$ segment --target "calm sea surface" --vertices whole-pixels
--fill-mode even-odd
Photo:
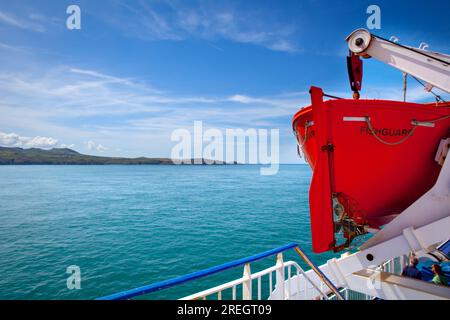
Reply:
[[[282,165],[278,174],[273,176],[259,176],[259,166],[0,166],[0,299],[90,299],[181,275],[254,254],[295,241],[299,242],[307,252],[311,253],[308,196],[311,171],[307,165]],[[145,299],[175,299],[242,276],[242,267],[180,286],[147,295]],[[81,290],[68,290],[66,283],[67,277],[66,268],[72,264],[81,268]],[[275,263],[274,257],[252,265],[252,272]],[[324,263],[331,255],[310,255],[317,264]],[[285,259],[299,260],[293,251]]]

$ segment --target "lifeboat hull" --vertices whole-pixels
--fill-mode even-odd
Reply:
[[[313,171],[309,197],[313,248],[314,252],[318,253],[330,250],[338,251],[348,246],[352,239],[370,228],[378,228],[393,219],[433,186],[442,167],[434,159],[441,139],[449,137],[450,119],[450,108],[433,104],[420,104],[381,100],[352,100],[344,99],[323,101],[323,93],[321,89],[312,87],[311,91],[312,105],[301,110],[293,117],[293,127],[300,148]]]

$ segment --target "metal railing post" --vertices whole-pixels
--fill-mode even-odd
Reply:
[[[244,282],[242,284],[242,294],[243,300],[251,300],[252,298],[252,285],[251,272],[250,263],[246,263],[244,266],[244,270],[243,275]]]
[[[277,254],[277,258],[276,267],[277,267],[276,272],[276,289],[278,290],[281,301],[285,299],[285,287],[284,283],[285,279],[285,273],[284,266],[283,255],[284,254],[281,253]]]

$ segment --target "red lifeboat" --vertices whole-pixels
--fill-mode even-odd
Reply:
[[[382,100],[335,99],[323,101],[324,94],[320,88],[311,87],[312,105],[300,110],[293,118],[293,127],[300,148],[313,171],[309,197],[311,221],[313,250],[318,253],[330,250],[339,251],[347,247],[354,238],[365,233],[370,228],[378,228],[393,219],[433,186],[442,167],[434,159],[441,139],[449,137],[450,119],[450,104],[421,104]]]

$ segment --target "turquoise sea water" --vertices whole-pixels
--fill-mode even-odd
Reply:
[[[278,174],[273,176],[260,176],[259,167],[251,165],[232,166],[0,166],[0,299],[90,299],[181,275],[254,254],[295,241],[299,242],[307,252],[311,253],[308,198],[311,169],[305,165],[282,165]],[[242,276],[242,267],[180,286],[147,295],[146,299],[175,299]],[[66,267],[77,264],[81,270],[81,290],[69,290],[66,285]],[[275,263],[274,257],[252,265],[253,271]],[[317,264],[323,263],[331,255],[310,255]],[[300,261],[293,251],[284,258]]]

